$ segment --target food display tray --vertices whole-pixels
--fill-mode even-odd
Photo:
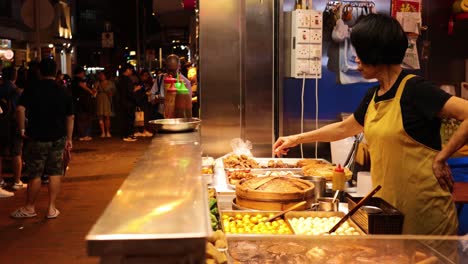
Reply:
[[[264,169],[269,170],[273,169],[284,170],[297,169],[301,170],[301,168],[267,168],[268,164],[269,161],[273,161],[275,162],[282,161],[284,164],[291,165],[295,166],[299,161],[304,160],[300,158],[253,158],[254,160],[258,162],[261,168],[259,169]],[[310,160],[316,160],[321,161],[325,163],[331,164],[330,162],[324,159],[307,159]]]
[[[383,212],[378,214],[369,214],[361,208],[355,214],[350,217],[355,222],[368,234],[401,234],[403,226],[404,216],[400,211],[381,198],[373,197],[363,205],[375,206],[383,210]],[[348,204],[349,210],[353,209],[356,205],[363,197],[351,197],[348,193],[346,197]]]
[[[293,227],[290,221],[294,218],[299,218],[304,217],[302,218],[313,217],[311,218],[318,217],[332,217],[334,216],[342,218],[346,215],[342,212],[335,212],[315,211],[299,211],[295,212],[289,212],[285,214],[285,219],[293,230],[293,231],[296,235],[297,231]],[[351,220],[353,219],[348,219],[347,221],[351,227],[353,227],[356,231],[362,235],[366,235],[366,233],[362,230],[363,229]]]
[[[246,172],[248,171],[257,177],[276,176],[271,174],[277,174],[278,177],[284,177],[301,178],[303,175],[301,170],[299,169],[226,169],[225,171],[225,175],[226,183],[228,187],[234,190],[236,189],[236,185],[231,183],[229,180],[229,174],[233,172]]]
[[[223,218],[223,215],[226,215],[234,217],[235,215],[239,214],[243,216],[245,215],[254,216],[261,214],[263,215],[276,214],[280,213],[280,211],[249,211],[229,210],[225,210],[220,213],[220,220],[223,233],[225,230]],[[252,234],[243,233],[239,234],[226,234],[226,236],[234,235],[239,236],[249,236],[270,235],[274,235],[272,234]],[[289,222],[287,222],[284,215],[283,216],[278,218],[285,220],[285,222],[288,226],[290,230],[294,232],[292,227]]]

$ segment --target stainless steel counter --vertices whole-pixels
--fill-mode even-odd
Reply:
[[[121,262],[140,263],[152,262],[169,263],[197,263],[204,259],[205,238],[210,234],[211,230],[209,222],[206,186],[198,175],[201,167],[201,154],[200,137],[198,131],[193,133],[161,134],[156,136],[145,153],[118,191],[113,199],[87,236],[88,250],[89,255],[96,256],[101,256],[102,263],[117,263]]]

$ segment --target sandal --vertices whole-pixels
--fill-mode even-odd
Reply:
[[[12,213],[11,214],[10,216],[13,218],[19,219],[22,218],[31,218],[37,216],[37,214],[36,212],[32,212],[32,213],[27,211],[23,206]]]
[[[51,215],[47,215],[46,218],[49,219],[54,219],[58,217],[60,213],[61,212],[57,209],[55,209],[55,213]]]

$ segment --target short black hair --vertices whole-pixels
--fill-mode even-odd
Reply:
[[[121,71],[124,72],[128,69],[131,69],[133,72],[135,69],[135,68],[132,64],[128,63],[126,63],[122,66]]]
[[[15,68],[11,66],[7,66],[9,67],[4,67],[2,70],[2,78],[5,80],[9,81],[13,81],[15,80],[17,76],[17,72]]]
[[[84,68],[80,66],[79,66],[75,67],[75,68],[73,72],[73,75],[77,75],[81,73],[85,72]]]
[[[167,62],[171,60],[174,60],[178,63],[180,63],[180,57],[175,54],[171,54],[167,56],[166,60]]]
[[[53,77],[55,77],[57,72],[57,65],[54,59],[50,58],[45,58],[43,59],[42,59],[39,65],[39,69],[42,76]]]
[[[375,65],[384,64],[388,65],[395,64],[401,64],[405,55],[408,45],[408,40],[406,35],[398,21],[389,15],[381,14],[370,14],[361,18],[360,18],[352,29],[351,36],[351,41],[361,62],[365,64]]]

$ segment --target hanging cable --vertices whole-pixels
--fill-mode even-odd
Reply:
[[[305,84],[306,74],[304,71],[303,76],[303,78],[301,96],[301,134],[304,133],[304,102],[305,88]],[[303,146],[302,142],[300,145],[301,157],[303,159],[304,159]]]
[[[316,131],[319,127],[318,123],[319,115],[319,105],[318,88],[318,78],[315,78],[315,107],[316,105],[315,114],[315,129]],[[315,158],[318,159],[318,143],[316,140],[315,145]]]

